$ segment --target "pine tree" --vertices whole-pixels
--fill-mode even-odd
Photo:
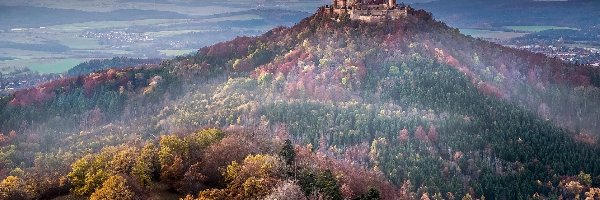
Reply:
[[[359,198],[355,199],[356,200],[380,200],[381,198],[380,193],[377,189],[373,188],[369,188],[368,192],[367,193],[360,196]]]
[[[332,172],[330,170],[326,170],[325,172],[320,173],[317,177],[316,183],[317,187],[321,190],[321,192],[324,197],[324,199],[331,200],[339,200],[343,199],[342,196],[340,189],[341,188],[334,176]]]
[[[284,145],[281,150],[279,154],[284,160],[285,161],[287,165],[292,165],[295,159],[296,154],[290,140],[288,138],[286,141],[285,139]]]

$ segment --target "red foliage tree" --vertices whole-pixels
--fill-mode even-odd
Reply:
[[[206,179],[208,184],[220,184],[223,179],[221,175],[220,169],[225,167],[233,161],[242,162],[247,155],[259,153],[260,145],[252,138],[247,137],[240,134],[232,134],[224,138],[219,142],[210,146],[204,153],[204,165],[201,171],[201,173],[207,176]]]
[[[430,125],[430,126],[427,136],[429,140],[429,141],[434,142],[436,142],[438,139],[438,134],[435,126],[434,125]]]
[[[424,130],[422,126],[418,126],[416,130],[414,135],[416,136],[414,137],[423,142],[429,142],[428,139],[427,133]]]
[[[399,133],[398,139],[400,140],[398,141],[404,142],[408,142],[409,138],[409,131],[405,128],[403,128]]]
[[[2,146],[6,145],[11,144],[13,140],[17,137],[17,135],[16,131],[12,130],[6,135],[0,133],[0,146]]]
[[[10,102],[11,105],[16,106],[22,106],[31,105],[33,104],[45,102],[55,97],[55,93],[48,88],[44,87],[38,87],[36,88],[32,88],[24,90],[18,91],[14,94],[14,98]]]
[[[345,159],[337,159],[325,156],[321,153],[315,153],[311,151],[311,145],[306,147],[296,147],[296,162],[299,167],[308,167],[319,170],[330,170],[338,177],[344,199],[354,199],[368,192],[369,188],[374,188],[380,192],[382,199],[397,199],[395,194],[397,194],[396,188],[386,179],[382,173],[357,164],[353,160]]]

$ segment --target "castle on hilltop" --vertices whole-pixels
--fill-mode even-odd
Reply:
[[[327,5],[323,11],[327,14],[336,14],[338,15],[347,14],[351,20],[359,20],[367,22],[380,22],[386,20],[394,19],[398,19],[407,16],[409,11],[411,8],[405,5],[400,5],[396,3],[396,0],[333,0],[333,5]]]

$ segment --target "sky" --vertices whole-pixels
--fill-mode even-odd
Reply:
[[[117,9],[154,9],[153,6],[158,7],[166,5],[172,9],[176,4],[175,9],[180,9],[189,5],[198,6],[202,6],[203,4],[218,5],[243,5],[254,6],[267,4],[274,5],[284,6],[287,4],[294,6],[299,4],[311,7],[318,7],[325,4],[330,4],[332,0],[0,0],[0,5],[9,6],[29,6],[44,7],[68,9],[73,9],[89,11],[111,11]],[[435,0],[400,0],[397,2],[412,3],[420,3],[433,1]]]

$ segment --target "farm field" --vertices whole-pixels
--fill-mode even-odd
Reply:
[[[539,32],[547,30],[579,30],[579,29],[567,27],[553,26],[506,26],[502,28],[510,29],[515,31],[530,32]]]
[[[160,53],[166,56],[176,56],[188,54],[192,53],[196,51],[196,49],[188,49],[186,50],[159,50]]]
[[[126,56],[140,58],[167,58],[190,53],[201,47],[245,35],[258,35],[274,27],[282,25],[290,25],[309,14],[296,11],[285,11],[299,16],[281,19],[277,23],[264,18],[267,12],[253,9],[282,9],[280,8],[266,8],[261,5],[250,5],[249,2],[240,1],[236,3],[227,3],[184,6],[178,4],[122,3],[123,9],[130,7],[149,10],[143,12],[163,12],[167,11],[185,15],[184,18],[160,18],[109,20],[99,20],[34,27],[30,27],[15,25],[10,28],[0,29],[0,69],[28,68],[41,73],[60,73],[65,71],[82,61]],[[63,7],[68,5],[68,9],[74,9],[78,11],[88,11],[88,7],[74,2],[71,4],[60,3]],[[300,7],[315,8],[313,3],[298,3],[293,9],[300,9]],[[51,8],[58,8],[51,2],[46,2],[42,5]],[[103,7],[101,1],[90,4]],[[104,7],[106,12],[117,9]],[[74,12],[71,10],[65,10],[64,12]]]
[[[61,58],[57,59],[47,59],[45,63],[37,63],[31,67],[29,68],[40,73],[60,73],[64,72],[73,67],[83,62],[87,61],[87,59],[65,58]],[[40,60],[35,60],[38,61]]]
[[[289,26],[313,12],[319,6],[329,2],[320,0],[304,1],[253,1],[249,0],[229,1],[175,2],[168,1],[156,2],[132,1],[134,2],[108,3],[97,0],[83,2],[71,0],[64,0],[37,2],[33,1],[14,1],[8,0],[1,3],[7,5],[22,5],[57,9],[61,12],[112,12],[124,9],[141,9],[149,16],[132,19],[126,17],[110,20],[90,20],[81,22],[32,27],[15,25],[8,29],[0,30],[0,68],[27,67],[40,72],[61,72],[69,68],[72,62],[94,58],[109,58],[120,56],[147,58],[167,58],[192,52],[201,47],[245,35],[250,36],[260,34],[274,27],[282,25]],[[497,41],[505,41],[524,36],[530,33],[553,29],[574,29],[569,27],[555,26],[509,26],[490,28],[469,28],[459,29],[463,33],[473,37]],[[281,19],[263,10],[278,10],[277,13],[291,13],[299,16]],[[170,13],[175,17],[157,18],[152,13],[163,14]],[[9,46],[3,46],[4,42],[11,42]],[[65,62],[57,61],[65,58]]]
[[[527,33],[516,32],[502,31],[491,30],[479,29],[460,29],[460,32],[466,35],[469,35],[476,38],[490,39],[495,40],[500,40],[502,41],[523,36],[529,34]]]

